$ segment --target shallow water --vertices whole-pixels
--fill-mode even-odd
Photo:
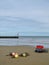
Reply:
[[[47,48],[49,48],[49,36],[23,36],[21,37],[17,38],[19,39],[15,38],[0,38],[0,46],[3,45],[4,47],[4,45],[8,46],[12,46],[23,45],[33,45],[34,46],[39,45],[43,45]]]

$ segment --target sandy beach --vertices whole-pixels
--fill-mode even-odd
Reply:
[[[34,52],[35,48],[32,46],[0,46],[0,65],[49,65],[49,53],[48,51],[48,53],[38,53]],[[6,56],[11,52],[18,52],[16,53],[20,54],[24,52],[30,53],[29,54],[29,56],[25,57],[12,58],[11,56]],[[49,48],[48,50],[49,51]]]

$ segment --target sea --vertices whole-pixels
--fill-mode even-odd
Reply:
[[[13,46],[26,45],[34,46],[38,45],[42,45],[46,48],[49,48],[49,36],[21,36],[18,38],[0,38],[0,46]]]

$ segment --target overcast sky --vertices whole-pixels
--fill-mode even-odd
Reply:
[[[49,0],[0,0],[0,35],[16,35],[19,31],[20,35],[49,35]]]

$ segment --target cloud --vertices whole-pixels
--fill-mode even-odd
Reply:
[[[20,32],[49,32],[49,1],[47,0],[39,0],[41,1],[37,0],[36,1],[34,0],[0,0],[0,32],[10,32],[8,33],[13,32],[13,33]]]
[[[4,30],[9,31],[7,30],[11,31],[9,30],[14,31],[12,30],[16,31],[21,32],[19,31],[23,32],[27,31],[25,32],[29,31],[33,31],[31,32],[36,31],[34,32],[38,31],[37,32],[41,30],[42,31],[44,31],[46,28],[46,30],[49,29],[49,24],[39,22],[39,21],[28,19],[17,17],[12,17],[4,16],[0,16],[0,30]]]
[[[38,1],[30,0],[25,1],[27,0],[3,0],[5,1],[1,0],[3,1],[0,0],[0,16],[8,16],[6,15],[10,16],[14,16],[19,17],[29,18],[34,19],[32,18],[37,19],[38,19],[38,17],[41,17],[39,19],[42,20],[40,19],[42,16],[44,19],[45,16],[49,16],[49,4],[48,0],[47,1],[45,0],[39,0],[41,1],[37,0]]]

